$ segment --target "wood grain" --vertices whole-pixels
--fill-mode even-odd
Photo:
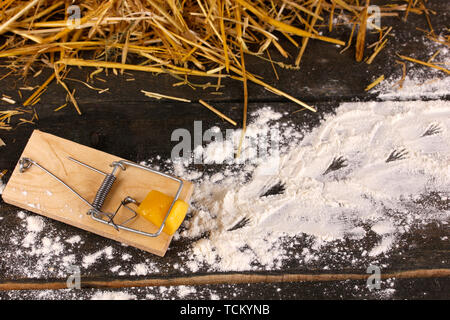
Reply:
[[[228,274],[214,274],[179,277],[158,277],[140,280],[122,280],[100,281],[85,279],[81,279],[81,284],[83,288],[126,288],[139,287],[162,286],[181,286],[179,285],[193,286],[226,284],[274,283],[317,282],[346,281],[349,280],[366,280],[371,274],[301,274],[297,273],[285,274],[258,274],[236,273]],[[450,278],[450,269],[419,269],[414,270],[385,273],[380,275],[381,280],[392,278],[401,279],[443,278]],[[66,289],[68,284],[64,281],[32,282],[23,282],[17,281],[0,283],[0,290],[51,290]]]
[[[159,256],[164,256],[172,237],[164,233],[157,237],[152,238],[122,230],[118,231],[111,227],[93,220],[87,213],[89,206],[52,177],[35,166],[31,166],[26,172],[21,174],[17,165],[2,195],[5,202],[100,235],[138,248],[155,254]],[[72,157],[105,172],[110,172],[109,164],[122,159],[115,156],[39,131],[35,129],[21,156],[31,158],[71,186],[87,200],[94,199],[96,193],[103,180],[104,176],[71,161],[67,158]],[[102,208],[106,212],[114,212],[122,199],[128,195],[141,202],[150,190],[157,190],[174,197],[179,186],[177,182],[154,173],[148,172],[127,166],[126,172],[121,170],[117,175],[117,179]],[[139,216],[126,226],[149,232],[155,232],[159,228]],[[193,190],[193,185],[189,182],[185,182],[179,198],[188,203]],[[117,215],[117,223],[121,223],[130,217],[128,210],[122,208]]]
[[[227,115],[238,123],[242,123],[243,97],[242,82],[224,78],[219,93],[215,87],[194,90],[187,86],[172,86],[180,81],[169,75],[153,75],[141,72],[129,72],[126,77],[118,77],[111,73],[100,76],[108,82],[95,81],[93,86],[110,90],[100,95],[81,83],[67,79],[67,83],[71,90],[76,90],[76,98],[83,113],[82,117],[77,116],[75,110],[69,106],[57,112],[52,111],[63,104],[66,98],[66,91],[54,81],[35,106],[39,115],[38,128],[80,143],[135,161],[148,160],[158,155],[163,159],[170,158],[170,150],[174,144],[170,139],[171,132],[178,128],[187,128],[193,134],[192,123],[202,119],[204,129],[217,125],[224,129],[232,127],[200,105],[148,98],[139,91],[143,89],[169,95],[175,95],[194,101],[201,99],[222,108]],[[362,284],[364,280],[342,280],[345,284],[317,280],[339,277],[343,279],[356,275],[361,279],[368,276],[363,270],[373,261],[359,256],[360,250],[369,250],[378,243],[377,237],[367,237],[359,243],[352,243],[345,251],[334,254],[330,247],[321,260],[308,264],[297,264],[294,257],[309,243],[302,243],[293,250],[292,259],[284,264],[282,270],[270,272],[266,276],[237,273],[232,275],[215,273],[207,277],[208,270],[200,270],[201,274],[188,271],[179,255],[192,243],[190,239],[182,238],[172,244],[164,258],[150,255],[143,251],[114,244],[93,234],[81,232],[57,222],[50,222],[46,230],[54,230],[57,235],[65,234],[64,239],[80,234],[84,243],[69,248],[75,250],[79,266],[84,257],[110,245],[115,250],[114,259],[103,259],[83,271],[82,286],[102,287],[113,286],[148,286],[152,284],[185,283],[200,283],[212,281],[253,281],[251,285],[244,284],[220,285],[219,292],[226,292],[229,299],[235,293],[244,300],[252,297],[267,299],[327,298],[334,297],[338,299],[361,297],[353,288]],[[426,61],[429,57],[429,42],[420,40],[423,36],[421,29],[427,29],[426,19],[418,15],[411,15],[407,23],[396,17],[383,17],[383,26],[394,26],[395,34],[370,66],[365,63],[355,63],[355,47],[340,54],[342,48],[335,48],[320,41],[310,40],[302,61],[302,70],[291,70],[274,64],[281,81],[276,81],[274,72],[267,61],[254,56],[246,56],[246,66],[249,72],[256,73],[271,85],[317,107],[318,113],[298,112],[294,105],[253,83],[249,83],[249,115],[263,105],[270,105],[274,110],[288,114],[287,118],[300,127],[312,128],[318,125],[325,114],[332,112],[343,101],[371,101],[376,98],[373,93],[364,91],[367,85],[383,73],[387,79],[401,77],[401,67],[392,64],[397,53]],[[393,248],[391,253],[376,262],[386,265],[384,276],[395,274],[395,299],[448,298],[449,271],[438,271],[448,266],[449,246],[442,238],[449,235],[445,225],[431,224],[423,228],[414,228],[400,237],[400,248]],[[43,274],[34,279],[25,279],[17,260],[13,263],[4,257],[18,248],[11,240],[15,229],[23,228],[23,220],[17,217],[17,209],[0,201],[0,245],[3,249],[0,261],[0,289],[65,288],[65,280],[59,277],[67,271],[58,266],[58,259],[47,265],[56,271]],[[2,132],[1,137],[7,145],[1,148],[0,169],[9,169],[2,181],[7,182],[33,128],[29,125],[22,125],[11,131]],[[23,99],[17,90],[24,85],[23,79],[18,76],[0,80],[1,92],[17,101],[24,101],[31,93],[22,90]],[[131,276],[132,266],[141,263],[156,265],[159,272],[157,276]],[[429,0],[426,7],[436,12],[449,12],[449,1]],[[26,85],[39,87],[54,70],[46,68],[39,77],[28,77]],[[446,15],[438,14],[432,17],[434,30],[441,30],[449,23]],[[346,25],[333,28],[335,38],[347,40],[351,31]],[[74,68],[69,78],[86,79],[92,70]],[[279,284],[270,287],[256,281],[281,280],[299,281],[284,282],[282,291],[278,292]],[[275,50],[270,52],[273,60],[292,64],[292,59],[285,59]],[[37,263],[39,257],[28,255],[24,249],[23,257],[30,266]],[[126,276],[120,276],[109,269],[121,264]],[[298,50],[288,43],[284,46],[291,56],[298,54]],[[367,33],[366,43],[377,41],[377,33]],[[321,275],[327,266],[332,266],[332,275]],[[192,83],[203,84],[206,80],[193,77]],[[121,256],[127,253],[133,257],[124,263]],[[0,74],[4,75],[11,70],[0,67]],[[182,265],[186,271],[175,269],[173,265]],[[208,166],[198,166],[198,170],[210,170]],[[360,263],[356,265],[351,261],[354,256]],[[450,99],[449,94],[441,99]]]

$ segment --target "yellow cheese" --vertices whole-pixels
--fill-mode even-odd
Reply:
[[[165,194],[152,189],[141,203],[137,209],[137,213],[158,227],[160,227],[173,201],[173,197],[168,196]],[[164,232],[169,235],[173,235],[183,221],[188,209],[188,204],[181,200],[177,200],[174,204],[166,221],[163,231]]]

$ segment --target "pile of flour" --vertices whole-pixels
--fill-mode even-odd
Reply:
[[[308,235],[314,239],[313,248],[318,248],[330,241],[348,238],[363,239],[369,229],[383,238],[366,255],[376,256],[389,250],[399,236],[412,225],[438,220],[445,224],[449,221],[450,212],[440,206],[420,207],[420,201],[433,193],[448,208],[450,185],[450,101],[409,102],[384,102],[344,103],[331,115],[326,116],[320,125],[309,132],[296,128],[288,123],[283,125],[283,115],[268,108],[263,108],[252,115],[253,121],[248,127],[247,136],[267,136],[267,132],[274,128],[279,131],[279,148],[254,161],[248,156],[245,162],[221,164],[224,168],[219,173],[208,175],[182,162],[176,163],[174,173],[188,179],[194,179],[196,186],[192,201],[191,217],[186,220],[179,236],[193,239],[192,247],[183,255],[189,268],[194,271],[206,265],[209,270],[225,271],[251,270],[256,268],[279,269],[287,256],[286,246],[291,239],[299,235]],[[239,142],[240,130],[227,141],[212,142],[205,147],[196,149],[197,155],[201,152],[206,163],[222,162]],[[244,144],[243,155],[254,155],[251,144]],[[309,250],[305,248],[303,259],[307,262]]]

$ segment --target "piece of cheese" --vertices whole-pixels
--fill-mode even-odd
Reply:
[[[158,227],[160,227],[172,203],[174,198],[155,190],[151,190],[146,196],[137,209],[137,213]],[[169,235],[173,235],[183,221],[186,215],[189,206],[187,203],[181,200],[177,200],[174,204],[166,220],[163,232]]]

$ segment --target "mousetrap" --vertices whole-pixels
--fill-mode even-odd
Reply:
[[[5,202],[42,215],[161,256],[165,254],[173,235],[183,221],[189,206],[189,201],[193,191],[192,183],[121,158],[39,131],[35,130],[29,140],[17,165],[3,192],[2,196]]]

